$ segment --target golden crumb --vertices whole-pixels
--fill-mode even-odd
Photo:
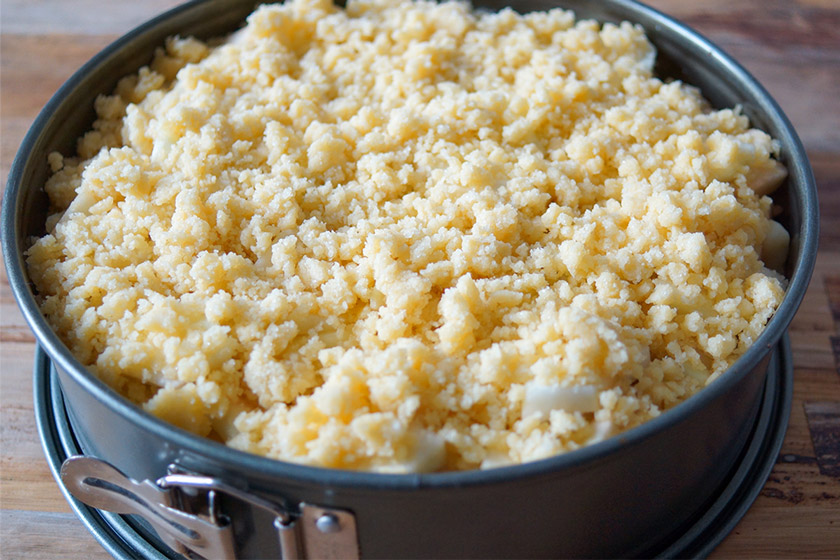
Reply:
[[[28,264],[45,316],[81,362],[145,409],[184,428],[248,451],[298,463],[386,472],[484,468],[539,459],[593,443],[646,421],[694,394],[727,369],[757,338],[783,297],[785,280],[763,263],[780,267],[789,241],[785,229],[770,219],[770,193],[784,177],[774,140],[753,128],[737,109],[712,110],[694,87],[653,77],[654,50],[639,26],[577,21],[562,9],[530,14],[476,12],[463,2],[355,0],[341,10],[327,0],[293,0],[260,7],[230,39],[213,48],[193,39],[172,38],[152,63],[95,103],[99,118],[78,144],[79,158],[49,156],[54,174],[45,187],[54,207],[47,233],[28,250]]]

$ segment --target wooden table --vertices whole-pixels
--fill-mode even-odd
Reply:
[[[792,120],[806,146],[819,186],[822,226],[817,267],[805,300],[790,330],[795,370],[794,402],[786,440],[775,467],[760,496],[737,528],[714,552],[714,557],[765,558],[840,558],[840,0],[705,0],[701,1],[653,0],[651,4],[695,27],[739,60],[764,84]],[[0,558],[91,559],[108,557],[69,510],[45,463],[35,429],[31,386],[34,340],[18,311],[3,272],[0,287],[2,353],[0,491]],[[179,3],[173,0],[2,0],[2,86],[2,145],[0,167],[3,184],[18,145],[40,108],[71,73],[108,43],[141,22]]]

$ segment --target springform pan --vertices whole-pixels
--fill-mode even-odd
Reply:
[[[816,185],[803,147],[783,111],[757,81],[726,54],[691,29],[650,8],[628,0],[535,0],[509,3],[520,12],[562,7],[574,10],[578,17],[614,22],[626,20],[640,24],[658,51],[657,73],[660,77],[681,79],[698,87],[714,107],[740,105],[755,127],[763,129],[781,143],[781,159],[790,174],[775,200],[785,209],[779,219],[792,236],[786,272],[790,282],[782,304],[754,345],[714,384],[650,422],[605,441],[559,456],[521,465],[485,470],[423,474],[377,474],[301,466],[244,453],[193,435],[158,420],[118,395],[76,361],[40,314],[25,267],[24,253],[32,236],[43,235],[48,203],[43,187],[49,173],[47,155],[54,151],[72,155],[76,139],[92,125],[95,96],[112,91],[118,79],[150,62],[155,48],[171,35],[211,38],[233,32],[256,6],[256,0],[194,0],[145,23],[103,50],[68,80],[43,109],[22,144],[11,169],[2,207],[2,245],[10,285],[29,326],[56,369],[71,428],[84,455],[65,462],[62,480],[95,507],[146,517],[166,544],[182,554],[212,558],[308,558],[626,557],[650,555],[662,542],[671,542],[699,517],[732,473],[756,423],[772,350],[782,338],[803,297],[814,266],[818,231]],[[508,2],[474,2],[479,8],[498,9]]]

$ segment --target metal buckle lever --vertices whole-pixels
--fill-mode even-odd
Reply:
[[[176,509],[171,491],[148,481],[136,482],[108,463],[94,458],[79,456],[67,458],[62,465],[60,475],[65,486],[74,497],[92,507],[120,514],[135,514],[141,516],[151,524],[165,543],[177,552],[184,554],[189,550],[206,558],[226,560],[235,560],[233,533],[229,522],[225,519],[210,520]]]
[[[136,482],[108,463],[92,457],[77,456],[66,459],[61,468],[61,480],[73,496],[89,506],[121,514],[137,514],[148,521],[167,545],[182,554],[193,553],[209,559],[236,560],[236,548],[230,520],[218,511],[217,493],[222,493],[270,513],[274,518],[274,526],[283,560],[296,560],[308,558],[353,560],[359,557],[355,517],[348,511],[302,503],[298,504],[299,513],[291,513],[276,503],[230,485],[218,478],[183,471],[172,465],[169,473],[156,481]],[[193,495],[188,489],[200,490],[205,493]],[[195,509],[206,510],[206,514],[196,514]]]

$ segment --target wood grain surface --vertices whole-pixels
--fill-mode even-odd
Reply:
[[[816,270],[800,311],[790,327],[795,375],[793,408],[784,446],[763,491],[739,525],[712,554],[716,558],[840,558],[840,0],[704,0],[698,1],[652,0],[648,3],[697,29],[737,59],[764,84],[790,118],[804,142],[817,179],[821,210],[821,238]],[[34,422],[31,381],[35,340],[16,307],[4,271],[0,275],[0,459],[0,559],[96,559],[109,557],[71,512],[51,476],[41,450]],[[167,0],[2,0],[0,46],[0,174],[3,184],[20,141],[41,107],[74,70],[118,36],[179,2]]]

